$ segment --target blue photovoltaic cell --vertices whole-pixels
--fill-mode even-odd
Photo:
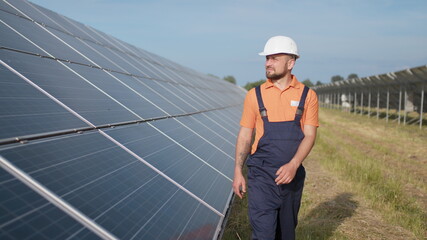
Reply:
[[[14,15],[5,13],[1,15],[1,19],[6,22],[10,26],[38,46],[46,51],[50,54],[57,58],[64,59],[75,62],[86,64],[90,65],[90,62],[73,50],[53,36],[32,22]],[[65,34],[60,37],[64,37],[70,40],[72,38]],[[15,40],[22,41],[20,36],[16,35]],[[40,50],[36,53],[42,53],[46,56],[48,54]],[[9,47],[14,48],[14,46],[7,45],[4,47]]]
[[[145,119],[166,116],[167,114],[147,100],[144,96],[145,91],[140,93],[131,88],[127,83],[126,79],[124,79],[124,75],[115,78],[103,71],[98,69],[91,68],[84,66],[73,64],[66,64],[71,68],[80,75],[89,81],[121,104],[129,111],[132,111],[139,118]]]
[[[159,239],[163,240],[178,239],[184,240],[197,239],[213,239],[215,236],[216,227],[220,217],[201,204],[194,201],[189,195],[184,193],[181,191],[176,191],[168,200],[168,205],[161,209],[153,218],[144,228],[130,239]],[[175,219],[180,219],[180,221],[176,221]]]
[[[187,113],[188,113],[194,112],[201,111],[195,107],[191,102],[188,102],[186,98],[182,93],[178,92],[176,88],[176,84],[169,83],[158,81],[145,81],[148,86],[155,90],[155,91],[160,93],[171,102],[178,106],[182,109]]]
[[[46,59],[24,54],[7,51],[0,51],[0,59],[8,59],[8,64],[29,79],[81,115],[92,123],[97,125],[136,120],[140,119],[131,113],[107,96],[85,81],[80,77],[59,63],[50,59]]]
[[[214,124],[222,127],[218,129],[224,129],[224,132],[220,132],[223,133],[229,133],[227,134],[221,134],[221,135],[226,138],[235,137],[233,138],[234,140],[239,130],[239,126],[238,124],[240,120],[240,116],[238,117],[234,117],[226,112],[225,109],[217,109],[219,110],[209,111],[196,116],[198,117],[205,121],[214,123]],[[234,109],[237,111],[241,111],[240,107],[239,109]],[[205,120],[209,118],[209,121]]]
[[[58,104],[54,102],[45,95],[30,85],[21,78],[0,65],[0,128],[0,139],[10,138],[19,136],[35,134],[86,127],[89,126],[66,110]],[[0,54],[1,57],[1,49]]]
[[[234,163],[233,159],[231,155],[227,155],[204,140],[200,137],[181,125],[176,120],[172,119],[167,119],[153,122],[153,125],[161,130],[166,134],[192,152],[196,155],[203,159],[213,167],[227,176],[231,177],[234,171]]]
[[[229,127],[221,125],[212,119],[210,113],[220,112],[222,110],[217,110],[219,111],[214,111],[201,114],[193,115],[192,118],[197,120],[205,125],[210,129],[215,131],[215,134],[209,134],[210,130],[208,132],[201,127],[198,133],[224,151],[230,155],[234,156],[235,148],[236,136],[239,130],[238,128],[234,129],[230,129]],[[238,123],[240,119],[238,118],[228,120],[231,122]],[[185,124],[188,126],[193,126],[193,124]],[[197,124],[194,126],[198,126]]]
[[[207,112],[205,115],[207,116],[218,124],[222,126],[233,133],[233,135],[239,131],[239,124],[241,116],[240,117],[241,108],[243,107],[239,106],[241,107],[230,107],[225,109]],[[237,113],[238,111],[239,115],[240,116],[235,116],[236,111]]]
[[[221,104],[222,100],[215,98],[210,97],[209,95],[212,95],[213,91],[209,89],[205,89],[204,88],[203,93],[201,89],[197,89],[197,88],[192,91],[192,94],[195,96],[194,99],[200,99],[196,101],[200,102],[203,105],[205,109],[219,108],[220,107],[225,105]],[[215,92],[215,94],[221,94],[216,92]]]
[[[152,78],[159,80],[162,80],[175,83],[179,83],[177,80],[177,79],[172,78],[164,73],[164,69],[160,66],[154,62],[151,61],[143,58],[139,59],[139,62],[140,60],[142,64],[146,65],[148,69],[148,72]]]
[[[210,111],[203,114],[208,117],[214,121],[218,124],[222,126],[223,126],[230,131],[233,131],[237,133],[239,130],[239,125],[235,123],[239,123],[240,119],[240,117],[238,118],[231,118],[230,115],[229,115],[223,111]]]
[[[90,34],[92,38],[96,38],[100,43],[100,45],[103,45],[109,47],[113,49],[122,49],[116,43],[117,39],[110,35],[97,30],[89,26],[85,25],[84,28],[84,30]],[[81,26],[81,24],[78,24],[78,26]],[[127,52],[129,51],[124,51]]]
[[[109,130],[106,133],[137,154],[146,161],[189,190],[221,212],[227,197],[228,192],[231,182],[214,169],[203,162],[211,159],[199,159],[156,130],[146,124],[140,124],[136,126],[122,127]],[[223,197],[221,200],[209,198],[210,194],[216,194],[216,196]]]
[[[87,239],[101,239],[75,220],[17,179],[1,168],[0,169],[0,239],[4,240],[21,239],[19,240],[30,239],[66,239],[73,236],[77,231]]]
[[[76,189],[81,187],[88,183],[97,184],[127,169],[137,169],[137,166],[144,168],[142,163],[128,154],[118,146],[96,132],[91,133],[77,134],[47,141],[41,141],[22,145],[12,148],[0,149],[0,154],[11,161],[15,165],[33,177],[59,195],[63,197],[74,196]],[[156,175],[149,170],[148,172],[141,172],[142,176],[148,177]],[[106,188],[103,192],[112,192],[113,189]],[[129,172],[129,177],[133,170]],[[142,182],[145,177],[141,177]]]
[[[175,115],[184,114],[190,111],[186,111],[185,106],[180,105],[172,98],[165,92],[164,88],[159,87],[158,84],[163,84],[158,82],[156,84],[155,80],[151,80],[142,78],[138,78],[116,73],[110,73],[114,76],[122,81],[131,88],[142,95],[142,96],[147,99],[154,104],[151,106],[157,106],[160,108],[156,108],[154,112],[159,112],[160,110],[165,111],[161,114],[158,114],[158,116],[169,115]],[[144,113],[144,116],[148,116],[145,114],[153,114],[153,111],[149,113]]]
[[[138,72],[138,68],[134,65],[128,60],[130,56],[122,53],[100,45],[94,43],[89,41],[83,41],[83,44],[80,40],[79,42],[71,43],[72,47],[73,46],[78,50],[82,52],[89,58],[97,64],[105,68],[125,73],[130,73],[144,75]]]
[[[33,8],[29,2],[23,1],[14,1],[8,0],[9,3],[16,8],[20,10],[21,11],[17,14],[20,16],[24,16],[24,14],[30,19],[31,19],[40,23],[54,27],[57,27],[56,24],[47,17],[40,13],[37,9]],[[52,15],[53,11],[51,14]]]
[[[158,72],[149,66],[147,65],[149,64],[146,59],[143,59],[138,57],[132,53],[132,55],[129,55],[126,59],[129,63],[130,64],[136,67],[136,71],[131,72],[138,76],[146,77],[155,80],[159,80],[171,82],[175,81],[162,79]],[[122,49],[127,52],[128,49]],[[121,46],[117,46],[115,47],[119,47]]]
[[[173,85],[173,91],[184,101],[194,107],[197,111],[201,111],[214,108],[211,104],[204,101],[201,97],[196,95],[192,92],[194,89],[187,86],[177,85]]]
[[[58,31],[52,28],[51,32],[67,42],[71,46],[91,61],[91,65],[97,66],[105,69],[109,69],[114,71],[127,72],[124,70],[122,70],[117,62],[117,57],[113,59],[115,63],[110,59],[106,58],[105,55],[109,50],[104,47],[98,50],[92,46],[98,46],[98,45],[89,41],[85,41],[68,35],[64,33]]]
[[[224,109],[225,110],[221,112],[226,115],[230,118],[234,120],[235,119],[239,121],[241,117],[241,112],[243,107],[242,105],[239,105],[235,106]],[[237,124],[229,124],[229,128],[237,129],[237,130],[239,129],[239,125]]]
[[[8,13],[1,11],[0,14],[0,18],[4,23],[0,22],[0,31],[2,36],[0,39],[0,46],[3,47],[15,49],[28,52],[40,54],[43,53],[42,51],[10,28],[5,24],[9,24],[12,21],[18,24],[25,24],[27,27],[26,31],[30,31],[35,26],[27,25],[29,21],[23,18],[18,17]],[[6,60],[8,58],[1,58]]]
[[[9,2],[19,9],[30,18],[35,21],[43,24],[50,30],[54,29],[68,33],[84,38],[90,39],[94,41],[98,41],[100,40],[81,31],[68,22],[65,18],[58,14],[35,4],[25,1],[11,1]],[[85,28],[83,24],[67,19],[82,28]]]
[[[17,166],[43,185],[100,225],[108,229],[119,238],[129,239],[134,234],[153,234],[147,226],[153,221],[166,221],[167,225],[161,227],[170,230],[169,234],[175,235],[183,230],[182,222],[191,221],[192,217],[201,217],[190,214],[187,209],[192,209],[199,204],[197,200],[181,190],[166,179],[156,173],[141,162],[98,133],[85,133],[69,137],[65,137],[24,145],[14,148],[0,150],[0,154]],[[206,209],[203,214],[208,215],[212,225],[220,217],[210,210]],[[162,213],[168,209],[173,209],[177,213],[174,218]]]
[[[218,104],[214,106],[217,108],[221,108],[223,106],[227,106],[230,102],[234,102],[226,95],[230,95],[230,93],[228,93],[226,94],[220,91],[216,90],[211,90],[213,91],[209,94],[204,94],[206,95],[207,101],[212,102]],[[202,95],[203,95],[203,91],[199,89],[198,93]]]
[[[18,10],[17,12],[16,9],[13,8],[9,5],[3,1],[0,1],[0,10],[1,10],[14,14],[18,14]]]
[[[200,114],[196,114],[198,115],[193,115],[188,117],[177,119],[181,122],[186,126],[190,128],[196,132],[204,138],[226,153],[233,153],[235,148],[234,144],[236,143],[234,138],[227,139],[220,133],[225,130],[220,126],[216,124],[208,119],[204,118]],[[234,165],[234,156],[231,160]]]

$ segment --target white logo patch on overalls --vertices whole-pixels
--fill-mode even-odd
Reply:
[[[298,107],[299,105],[299,101],[297,101],[291,100],[291,106],[295,106]]]

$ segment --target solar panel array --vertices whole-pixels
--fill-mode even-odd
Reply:
[[[42,7],[23,0],[0,0],[0,166],[0,239],[216,239],[232,196],[231,185],[234,166],[234,145],[245,91],[223,80],[204,75],[134,46]]]

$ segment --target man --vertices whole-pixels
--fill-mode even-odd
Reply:
[[[266,56],[265,66],[267,81],[259,87],[250,90],[247,94],[245,99],[241,122],[241,126],[236,143],[236,156],[233,189],[236,195],[242,198],[246,192],[246,181],[242,174],[242,168],[246,158],[250,155],[247,161],[248,171],[248,189],[249,215],[252,228],[252,239],[260,239],[264,240],[275,239],[295,239],[295,231],[305,177],[305,171],[302,163],[311,150],[315,141],[318,124],[318,102],[316,93],[299,82],[291,72],[299,55],[296,44],[291,38],[283,36],[275,36],[268,40],[261,55]],[[255,139],[251,148],[253,132],[256,128]]]

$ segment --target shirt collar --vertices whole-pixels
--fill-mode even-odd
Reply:
[[[289,87],[292,87],[298,89],[301,87],[302,83],[298,81],[296,77],[293,74],[292,76],[292,80]],[[267,79],[266,83],[265,84],[265,88],[267,89],[273,87],[274,87],[274,85],[270,79]]]

